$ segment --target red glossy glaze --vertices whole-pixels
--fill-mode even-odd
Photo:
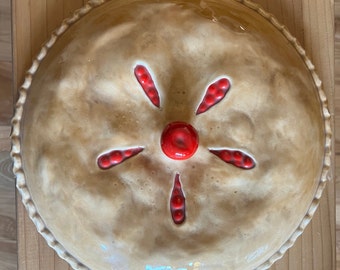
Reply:
[[[222,78],[215,82],[210,85],[206,91],[205,95],[196,112],[196,115],[206,112],[209,109],[221,101],[225,96],[230,88],[230,81],[226,78]]]
[[[198,148],[199,139],[198,134],[194,127],[187,123],[178,121],[170,123],[163,130],[160,141],[162,151],[168,157],[175,160],[184,160],[188,159],[194,155]],[[218,103],[225,97],[230,88],[230,81],[226,78],[221,78],[213,83],[208,87],[200,105],[197,107],[196,115],[200,114],[205,112]],[[184,193],[181,185],[179,172],[175,176],[169,203],[171,215],[173,222],[178,225],[182,224],[186,218],[186,205]],[[242,169],[252,169],[256,165],[255,161],[251,156],[240,150],[226,149],[209,149],[209,151],[218,157],[223,161]],[[143,147],[137,147],[123,150],[118,149],[103,154],[98,157],[97,162],[100,169],[107,169],[120,164],[143,151]],[[137,65],[134,70],[134,74],[145,93],[154,106],[160,107],[160,99],[159,94],[151,75],[145,66],[141,65]]]
[[[103,154],[98,157],[97,162],[99,168],[104,169],[108,169],[114,166],[118,165],[122,163],[126,160],[138,154],[143,151],[144,148],[140,147],[134,147],[136,148],[132,148],[123,150],[113,150],[109,152]]]
[[[172,159],[179,160],[184,160],[190,158],[196,151],[198,147],[198,135],[195,129],[191,125],[184,122],[172,122],[166,126],[161,136],[161,147],[165,155]]]
[[[186,215],[185,210],[185,198],[180,181],[180,177],[178,173],[175,176],[173,188],[170,199],[170,209],[172,218],[175,224],[182,224],[185,220]]]
[[[221,149],[216,150],[212,149],[208,150],[225,162],[233,165],[239,168],[244,169],[250,169],[254,168],[256,164],[254,159],[252,157],[245,153],[239,150]]]
[[[156,107],[160,107],[160,100],[158,91],[155,86],[154,82],[149,72],[145,66],[141,65],[137,65],[134,70],[134,73],[139,83],[143,89],[145,93],[150,100]]]

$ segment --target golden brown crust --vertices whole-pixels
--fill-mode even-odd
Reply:
[[[131,251],[134,259],[129,258],[132,268],[149,262],[141,258],[150,257],[150,263],[160,264],[169,263],[178,257],[173,251],[195,257],[205,247],[199,261],[213,265],[221,253],[228,253],[223,263],[235,269],[265,268],[282,255],[301,232],[315,210],[326,180],[330,155],[330,128],[325,96],[312,66],[295,39],[269,15],[248,1],[242,3],[256,10],[273,24],[268,24],[264,18],[231,0],[230,10],[243,13],[239,21],[231,15],[219,25],[219,7],[215,8],[210,21],[190,10],[173,5],[150,5],[147,9],[136,7],[123,11],[133,20],[126,20],[122,16],[108,17],[108,9],[117,11],[117,7],[109,3],[92,11],[83,24],[78,24],[63,34],[69,23],[78,20],[77,15],[63,26],[45,47],[32,67],[21,91],[13,126],[13,155],[18,187],[31,216],[51,245],[78,270],[79,266],[75,259],[67,254],[54,237],[76,258],[97,269],[105,269],[114,264],[121,269],[127,265],[123,255]],[[186,161],[177,162],[165,158],[158,145],[159,135],[166,124],[178,120],[192,123],[200,134],[200,146],[194,157]],[[202,115],[195,116],[194,112],[208,84],[222,74],[232,79],[232,88],[223,102]],[[168,200],[175,171],[180,172],[188,204],[188,219],[179,227],[173,225],[168,212]],[[146,146],[143,154],[111,170],[102,172],[95,163],[98,154],[112,147],[124,147],[133,145]],[[161,93],[161,110],[155,109],[142,94],[133,74],[133,67],[140,60],[152,69]],[[257,163],[256,168],[247,172],[225,164],[205,150],[210,147],[225,147],[242,149],[253,155]],[[120,261],[99,261],[105,252],[121,254]],[[266,235],[277,235],[270,244]],[[88,12],[92,6],[86,6],[79,14]],[[54,234],[46,233],[45,222]],[[53,45],[57,36],[60,41]],[[188,263],[178,259],[179,264]]]

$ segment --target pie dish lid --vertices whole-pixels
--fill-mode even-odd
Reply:
[[[27,186],[27,181],[22,163],[21,121],[22,121],[24,106],[32,81],[41,63],[45,58],[48,52],[71,25],[78,21],[84,16],[97,6],[100,6],[105,3],[101,1],[92,1],[76,12],[73,17],[64,21],[61,27],[56,30],[52,35],[51,39],[45,44],[28,72],[24,83],[20,90],[20,96],[17,105],[15,115],[12,121],[13,125],[12,138],[13,146],[12,151],[12,155],[14,162],[14,169],[17,179],[17,187],[22,196],[23,202],[38,230],[43,236],[51,247],[56,250],[59,256],[66,260],[75,269],[88,269],[74,257],[56,240],[54,235],[50,232],[43,219],[40,215],[31,196],[29,188]],[[301,221],[299,226],[290,236],[286,242],[282,244],[278,251],[260,265],[255,269],[268,269],[277,259],[281,258],[287,249],[292,246],[296,239],[303,231],[311,219],[316,209],[328,177],[328,173],[330,165],[331,147],[331,138],[330,115],[328,111],[326,97],[321,87],[321,82],[317,76],[313,65],[307,57],[305,52],[288,30],[277,21],[272,15],[267,13],[257,5],[247,1],[237,1],[258,13],[270,22],[276,29],[282,33],[289,42],[296,50],[303,60],[310,72],[319,96],[324,121],[325,143],[325,152],[321,177],[316,189],[313,200],[311,202],[307,212]]]

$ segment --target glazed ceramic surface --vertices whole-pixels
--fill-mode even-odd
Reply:
[[[269,15],[251,2],[225,1],[110,1],[89,4],[57,30],[35,61],[22,88],[13,125],[13,155],[19,190],[34,222],[49,244],[76,269],[232,269],[239,270],[267,268],[289,248],[310,219],[318,203],[329,166],[330,130],[326,100],[312,66],[293,37]]]

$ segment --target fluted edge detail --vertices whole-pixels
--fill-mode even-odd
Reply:
[[[55,250],[59,257],[65,260],[73,269],[80,270],[90,270],[72,255],[66,251],[62,244],[58,242],[49,230],[39,214],[29,192],[26,181],[25,174],[23,170],[21,152],[20,129],[23,113],[23,109],[33,78],[41,63],[60,36],[65,33],[68,28],[93,9],[111,0],[89,0],[83,7],[75,11],[71,17],[64,19],[61,25],[51,35],[49,39],[43,46],[41,50],[26,73],[24,82],[19,89],[19,97],[15,107],[15,112],[12,121],[12,127],[11,138],[12,144],[11,155],[13,162],[13,172],[16,176],[16,186],[22,198],[22,202],[27,210],[29,216],[35,225],[38,231],[43,237],[51,248]],[[311,220],[318,207],[322,193],[330,177],[331,156],[332,142],[331,115],[328,108],[327,98],[325,93],[322,88],[322,83],[304,49],[286,27],[277,20],[272,14],[265,11],[257,4],[249,0],[234,0],[253,10],[266,19],[279,30],[297,51],[305,63],[311,74],[318,92],[325,125],[325,149],[324,162],[320,180],[314,197],[306,214],[303,218],[299,225],[289,238],[270,258],[254,270],[264,270],[269,268],[278,260],[283,257],[286,252],[303,232]]]

